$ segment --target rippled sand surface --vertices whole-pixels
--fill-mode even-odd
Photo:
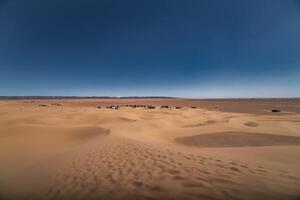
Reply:
[[[68,100],[36,100],[0,101],[0,199],[104,199],[270,199],[296,199],[300,197],[300,100],[201,100],[167,99],[73,99]],[[151,105],[156,105],[156,109],[134,108],[122,106],[118,109],[109,109],[105,106],[116,105]],[[280,109],[280,113],[272,113],[271,109]],[[163,105],[173,106],[171,108],[159,108]]]

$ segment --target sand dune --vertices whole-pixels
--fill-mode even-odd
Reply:
[[[33,101],[0,101],[0,113],[7,113],[0,116],[0,199],[80,199],[221,199],[297,199],[300,195],[300,162],[299,129],[300,114],[260,114],[227,112],[208,109],[204,106],[189,110],[188,106],[193,106],[198,102],[187,100],[129,100],[59,100],[60,106],[41,107],[37,105],[57,103],[57,100]],[[170,105],[186,107],[185,109],[167,109],[121,108],[117,110],[103,108],[99,109],[98,105],[105,107],[116,103],[120,105],[133,104]]]
[[[93,137],[100,136],[108,136],[110,132],[110,130],[109,129],[105,129],[100,127],[91,127],[87,126],[89,127],[81,127],[71,128],[71,129],[66,131],[68,135],[74,139],[76,139],[82,141],[88,139],[93,139]]]
[[[210,125],[215,123],[217,121],[212,120],[208,120],[202,123],[198,123],[196,124],[185,125],[184,127],[188,128],[189,127],[196,127]]]
[[[216,133],[213,133],[197,135],[196,136],[184,137],[175,138],[175,141],[182,144],[203,147],[249,147],[254,146],[252,147],[259,146],[281,146],[296,145],[300,145],[300,137],[269,134],[263,133],[236,132],[220,132]]]
[[[93,140],[97,137],[101,136],[105,136],[109,134],[109,130],[98,127],[84,127],[62,128],[46,126],[41,127],[39,126],[28,126],[20,125],[22,126],[8,127],[1,127],[1,133],[0,137],[1,141],[0,153],[1,163],[1,169],[0,176],[23,168],[24,167],[49,157],[60,153]]]

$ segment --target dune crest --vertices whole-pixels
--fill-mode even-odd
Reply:
[[[91,139],[92,137],[101,136],[107,136],[110,134],[110,130],[108,129],[103,128],[94,126],[80,126],[82,127],[70,128],[68,131],[70,137],[73,137],[73,139],[83,140],[86,139]]]
[[[207,120],[207,121],[200,123],[187,125],[183,126],[186,128],[197,127],[211,125],[217,122],[214,120]]]

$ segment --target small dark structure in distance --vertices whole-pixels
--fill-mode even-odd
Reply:
[[[118,106],[108,106],[105,108],[114,109],[118,109],[120,107]]]
[[[62,104],[58,103],[53,103],[50,105],[55,106],[62,106]]]
[[[277,109],[273,109],[270,111],[275,112],[279,112],[281,111]]]
[[[144,107],[147,109],[155,109],[155,106],[149,105]]]

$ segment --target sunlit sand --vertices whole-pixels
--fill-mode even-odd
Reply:
[[[300,197],[300,100],[201,100],[167,99],[92,99],[54,100],[34,100],[0,101],[0,199],[201,199],[294,199]],[[146,107],[134,107],[129,105],[151,105],[156,108]],[[106,108],[110,106],[118,106],[118,109]],[[281,112],[271,112],[276,108]]]

